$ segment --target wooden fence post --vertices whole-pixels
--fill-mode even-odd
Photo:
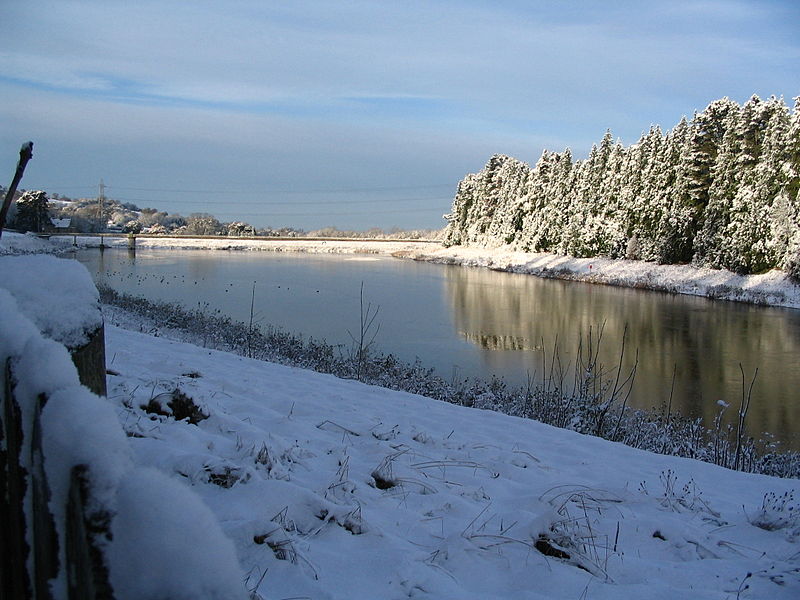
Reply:
[[[99,396],[106,396],[107,391],[105,354],[104,323],[89,335],[89,340],[85,345],[75,348],[68,348],[73,362],[78,372],[80,383]]]
[[[108,577],[108,572],[102,552],[94,540],[100,537],[110,538],[110,528],[111,514],[101,511],[92,515],[87,514],[88,494],[88,468],[84,465],[76,465],[71,472],[66,518],[66,552],[68,583],[68,599],[73,600],[113,600],[114,596]]]
[[[58,539],[54,520],[49,508],[50,492],[44,468],[44,458],[42,444],[41,413],[48,398],[42,393],[36,402],[31,439],[31,464],[32,504],[34,571],[34,577],[35,599],[40,600],[52,600],[52,595],[49,588],[48,580],[57,576],[59,567],[58,552]]]
[[[4,494],[8,500],[1,506],[6,512],[0,521],[2,528],[0,538],[2,582],[3,598],[10,600],[25,600],[31,597],[31,582],[26,566],[26,562],[29,550],[25,537],[26,527],[23,502],[25,497],[27,472],[20,463],[22,444],[22,427],[20,410],[14,398],[14,389],[12,378],[11,359],[9,358],[4,366],[4,380],[2,422],[5,450],[4,481],[5,485]]]
[[[9,491],[9,464],[8,437],[5,432],[7,427],[6,407],[10,400],[10,387],[7,377],[7,370],[4,368],[5,382],[3,387],[2,404],[0,408],[0,590],[3,598],[19,597],[12,594],[11,583],[12,566],[11,555],[14,550],[12,542],[11,523],[12,516],[8,499]]]
[[[20,156],[13,180],[6,194],[0,213],[0,237],[5,224],[5,220],[18,185],[23,176],[24,170],[28,162],[32,157],[33,142],[29,141],[22,145],[20,152]]]

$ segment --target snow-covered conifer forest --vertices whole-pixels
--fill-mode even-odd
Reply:
[[[545,151],[534,167],[507,156],[495,154],[480,173],[467,175],[459,184],[446,231],[446,244],[496,246],[506,244],[518,250],[561,253],[581,257],[601,256],[647,260],[665,264],[692,262],[699,265],[727,269],[742,274],[760,273],[776,267],[785,270],[794,280],[800,278],[800,98],[791,111],[781,98],[762,100],[755,95],[742,105],[727,98],[714,101],[690,120],[683,118],[670,132],[653,125],[636,144],[627,147],[614,139],[610,130],[583,160],[574,160],[569,149],[562,152]]]

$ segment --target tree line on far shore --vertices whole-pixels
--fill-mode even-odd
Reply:
[[[445,232],[445,244],[509,245],[522,251],[559,253],[580,257],[603,256],[644,260],[667,264],[691,262],[744,274],[760,273],[775,268],[785,269],[794,279],[800,279],[800,98],[791,111],[780,97],[762,100],[755,95],[742,105],[727,98],[716,100],[690,120],[684,117],[670,132],[653,125],[634,145],[625,147],[608,132],[584,160],[574,160],[570,151],[556,152],[545,151],[534,167],[507,156],[495,154],[481,172],[468,175],[460,182]]]

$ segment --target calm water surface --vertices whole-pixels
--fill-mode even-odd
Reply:
[[[660,410],[668,401],[673,369],[677,368],[672,408],[713,422],[721,400],[730,404],[729,415],[732,419],[742,397],[741,365],[748,379],[759,369],[748,419],[751,433],[767,432],[800,450],[800,311],[759,307],[686,296],[543,279],[530,276],[361,255],[324,255],[198,251],[94,250],[75,253],[97,279],[118,290],[160,300],[177,301],[188,307],[206,304],[244,322],[249,318],[251,294],[255,283],[255,311],[260,322],[337,344],[348,344],[359,325],[359,290],[363,281],[365,301],[379,307],[380,330],[376,342],[380,350],[411,361],[418,357],[445,377],[503,377],[512,385],[523,385],[529,375],[540,379],[557,343],[563,364],[574,362],[580,338],[604,328],[598,361],[610,370],[616,366],[626,325],[627,333],[625,367],[632,367],[638,350],[639,364],[630,405]]]

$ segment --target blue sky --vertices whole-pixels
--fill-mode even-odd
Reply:
[[[800,2],[712,0],[568,2],[394,1],[157,1],[75,0],[10,2],[2,2],[4,33],[0,38],[0,180],[11,179],[21,143],[33,139],[36,149],[21,186],[76,196],[93,196],[102,177],[109,196],[182,214],[209,211],[225,221],[241,219],[256,225],[357,228],[441,227],[458,182],[466,173],[480,170],[493,153],[505,153],[533,164],[544,149],[570,149],[580,158],[609,129],[626,144],[633,143],[653,122],[668,128],[716,98],[783,95],[789,105],[800,90]]]

